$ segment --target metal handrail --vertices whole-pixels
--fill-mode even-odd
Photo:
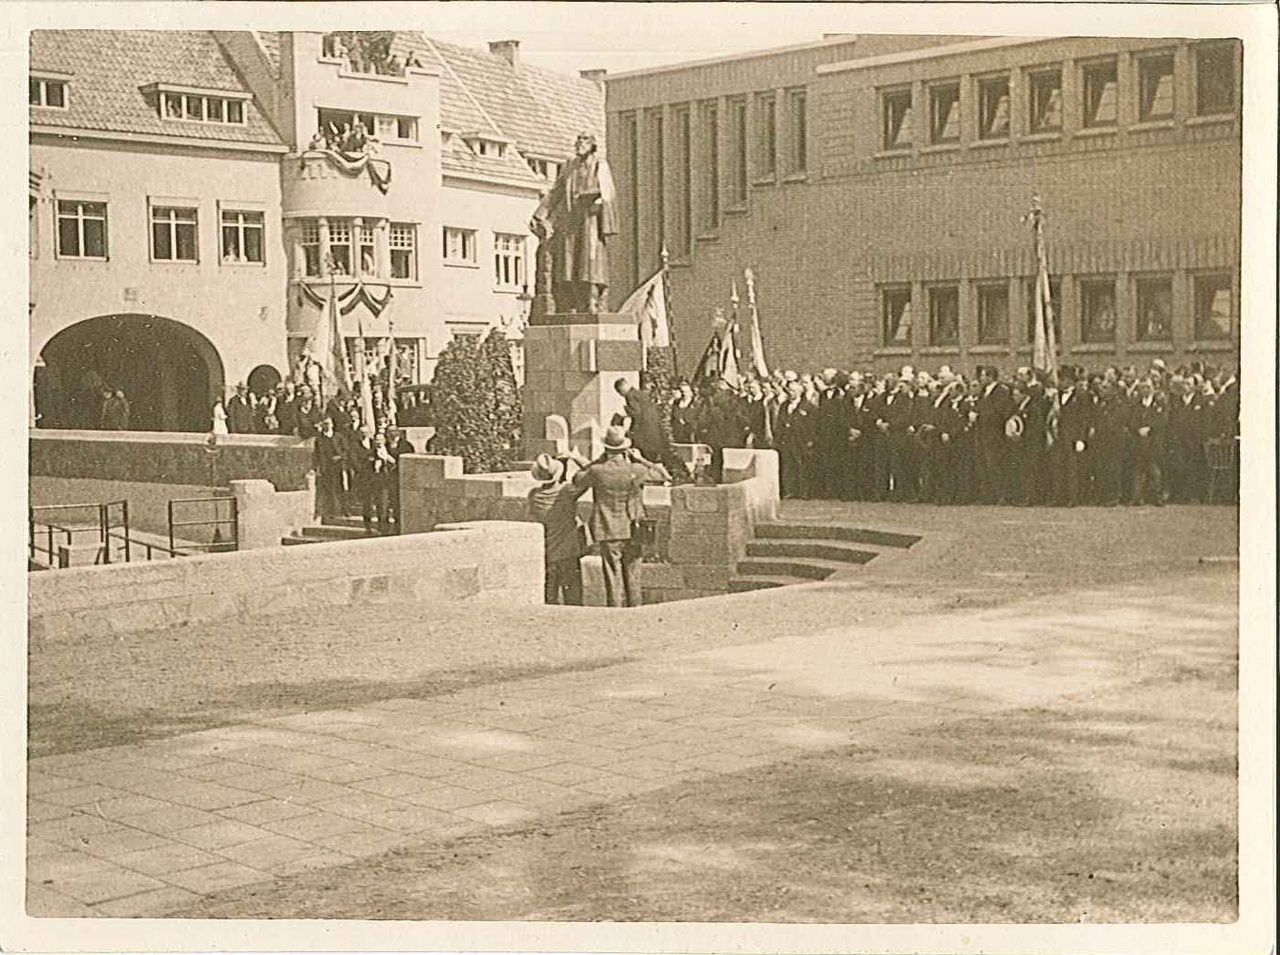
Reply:
[[[238,515],[236,499],[232,497],[208,497],[206,498],[172,499],[168,502],[168,518],[170,550],[176,550],[175,528],[196,527],[213,527],[215,538],[222,527],[229,528],[230,540],[215,540],[208,543],[189,542],[188,547],[194,549],[202,549],[208,552],[238,550]],[[213,504],[216,516],[218,504],[229,504],[229,517],[190,521],[175,521],[175,505],[202,504]]]

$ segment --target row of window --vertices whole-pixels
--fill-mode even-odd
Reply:
[[[1234,308],[1232,277],[1228,272],[1193,275],[1193,336],[1196,341],[1229,340],[1232,336]],[[1115,277],[1091,277],[1077,281],[1079,342],[1115,344],[1119,311]],[[1172,276],[1151,276],[1135,279],[1134,341],[1155,343],[1172,342],[1174,319]],[[927,323],[923,342],[929,346],[958,346],[960,342],[960,283],[929,284],[924,288]],[[1010,343],[1009,282],[978,282],[975,287],[978,345],[1006,345]],[[881,285],[881,342],[884,347],[909,346],[913,343],[914,314],[911,285]],[[1062,340],[1061,282],[1055,279],[1050,282],[1055,339]],[[1026,280],[1026,343],[1034,340],[1035,329],[1034,280]]]
[[[160,97],[161,116],[166,119],[220,124],[243,125],[246,121],[246,99],[233,97],[161,90]]]
[[[723,204],[732,210],[746,207],[749,179],[769,181],[781,176],[803,176],[808,168],[808,133],[807,90],[798,88],[782,91],[784,114],[780,125],[778,92],[770,91],[726,98],[722,116],[720,100],[678,104],[670,108],[671,129],[662,109],[647,112],[644,136],[652,145],[655,194],[654,213],[671,243],[671,251],[678,256],[688,255],[695,232],[712,232],[719,226]],[[626,152],[633,175],[645,166],[640,154],[641,118],[632,112],[622,118]],[[667,224],[667,172],[671,175],[672,220]],[[633,224],[639,220],[639,194],[633,194]],[[694,203],[694,182],[702,201]]]
[[[900,150],[921,144],[915,138],[922,132],[927,133],[927,145],[955,144],[961,140],[961,103],[963,84],[955,79],[926,85],[927,127],[916,129],[913,90],[907,87],[880,90],[883,149]],[[1236,47],[1231,40],[1196,43],[1191,47],[1195,116],[1220,116],[1236,112]],[[1082,127],[1087,128],[1117,127],[1120,119],[1121,90],[1117,55],[1081,62],[1078,67]],[[1156,122],[1173,118],[1175,105],[1175,53],[1165,49],[1135,56],[1136,87],[1127,94],[1135,97],[1138,122]],[[1063,67],[1056,65],[1025,70],[1026,134],[1057,133],[1063,130]],[[982,140],[1005,140],[1011,135],[1011,73],[976,78],[974,89],[977,101],[977,137]]]
[[[322,136],[339,139],[360,127],[369,136],[375,136],[383,142],[419,142],[419,125],[416,117],[324,108],[317,108],[317,127]]]
[[[526,236],[495,232],[493,236],[493,260],[495,285],[509,290],[523,289],[528,281],[525,261],[526,251]],[[462,265],[478,265],[479,234],[477,230],[446,226],[443,230],[442,253],[445,262]]]
[[[107,202],[60,198],[56,204],[56,255],[61,258],[106,260],[109,252],[108,207]],[[152,261],[195,263],[199,261],[199,211],[195,207],[153,204],[150,208],[150,248]],[[219,211],[221,260],[225,263],[264,264],[264,212],[223,206]]]
[[[301,273],[307,277],[324,277],[331,273],[340,276],[416,281],[418,277],[417,254],[417,225],[412,223],[393,222],[377,218],[328,217],[292,220],[296,238]]]

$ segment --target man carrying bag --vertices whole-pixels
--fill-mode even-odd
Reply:
[[[607,606],[614,607],[642,605],[641,570],[644,537],[648,527],[643,501],[643,486],[647,483],[661,483],[670,479],[666,469],[645,459],[634,449],[622,428],[614,426],[607,429],[603,439],[604,454],[573,477],[573,485],[581,491],[591,489],[593,496],[593,509],[589,524],[592,537],[598,544],[601,553]]]

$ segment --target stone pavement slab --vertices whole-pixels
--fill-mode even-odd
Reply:
[[[816,751],[881,740],[976,713],[1036,705],[1067,695],[1092,692],[1141,676],[1141,660],[1178,652],[1180,630],[1234,628],[1231,607],[1216,611],[1172,601],[1153,609],[1137,599],[1092,602],[1097,609],[1082,617],[1070,599],[910,619],[901,625],[847,626],[809,633],[780,632],[771,640],[695,652],[673,651],[588,672],[567,672],[458,691],[428,700],[394,698],[363,707],[298,714],[187,734],[164,740],[29,761],[29,910],[43,914],[161,915],[202,895],[350,862],[413,844],[533,822],[541,816],[783,761]],[[1116,633],[1125,634],[1125,654],[1113,647]]]

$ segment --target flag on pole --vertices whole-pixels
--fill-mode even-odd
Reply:
[[[330,293],[326,315],[317,321],[317,330],[308,340],[304,353],[309,361],[315,362],[321,369],[323,383],[327,386],[332,386],[338,391],[351,389],[345,344],[340,331],[337,301],[336,285],[331,272]]]
[[[753,271],[749,268],[744,271],[750,315],[749,341],[750,353],[750,367],[757,377],[763,380],[768,378],[769,374],[764,354],[764,349],[755,294],[754,277]]]
[[[736,337],[737,320],[731,322],[721,331],[718,367],[719,377],[735,390],[741,388],[741,378],[737,355],[738,351]]]
[[[632,292],[620,307],[619,312],[633,317],[637,324],[641,341],[645,349],[670,347],[671,339],[666,300],[666,294],[663,269],[659,270]]]
[[[387,399],[386,403],[388,424],[394,425],[398,423],[397,391],[398,379],[398,371],[397,364],[398,356],[394,333],[394,324],[389,322],[389,343],[390,347],[387,359]]]
[[[1057,346],[1053,318],[1053,306],[1051,288],[1043,230],[1043,213],[1038,195],[1033,201],[1033,207],[1029,215],[1032,225],[1036,264],[1036,274],[1034,294],[1034,312],[1035,320],[1033,354],[1033,367],[1050,375],[1050,380],[1056,380],[1057,370]]]
[[[723,336],[727,326],[722,309],[717,308],[714,313],[712,334],[691,379],[691,383],[696,389],[720,377],[722,364]]]
[[[357,320],[358,337],[356,347],[356,377],[360,386],[360,414],[362,424],[371,427],[376,427],[372,399],[372,391],[371,382],[366,369],[365,339],[362,321],[358,315]]]

